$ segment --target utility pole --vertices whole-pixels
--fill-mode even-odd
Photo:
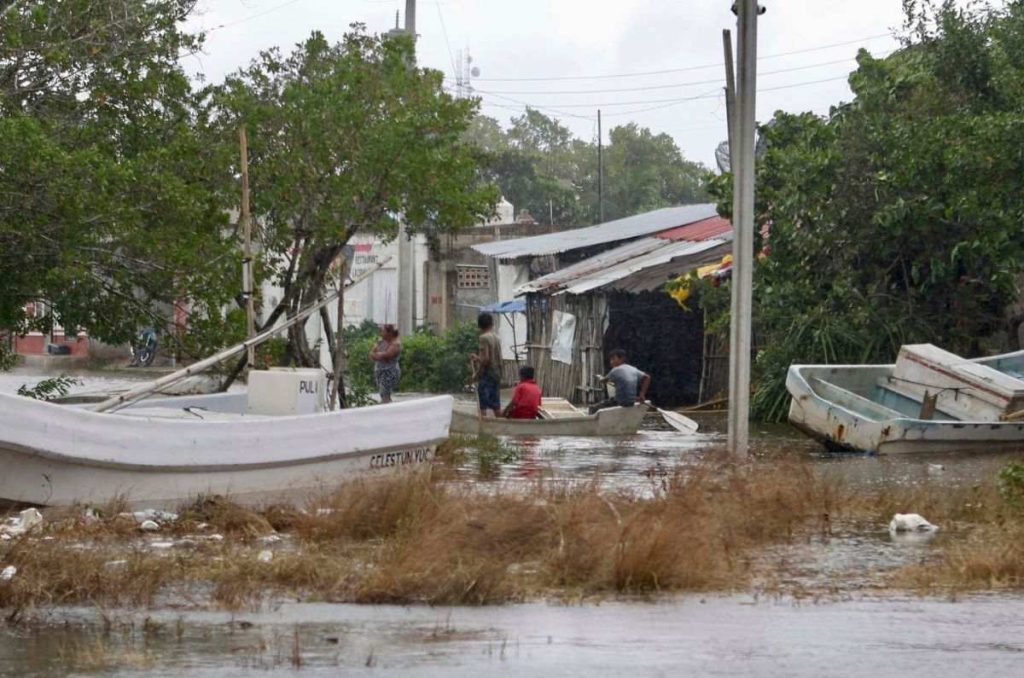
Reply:
[[[404,336],[412,333],[415,329],[415,251],[414,244],[408,234],[406,225],[403,221],[399,228],[397,247],[398,287],[397,303],[398,307],[397,323],[400,333]],[[413,40],[415,55],[416,29],[416,0],[406,0],[405,31]],[[414,63],[409,65],[414,68]]]
[[[723,29],[723,40],[724,60],[726,72],[726,79],[725,96],[727,115],[727,137],[729,146],[730,162],[730,172],[733,168],[734,150],[736,103],[736,92],[735,71],[731,33],[730,29]]]
[[[251,236],[250,194],[248,164],[248,148],[246,127],[242,125],[239,130],[240,150],[241,184],[241,195],[240,218],[244,236],[243,265],[243,286],[242,293],[246,304],[247,326],[247,338],[251,339],[256,332],[253,286],[254,282],[253,269],[253,258]],[[247,362],[250,369],[255,365],[255,345],[250,345],[247,349]]]
[[[752,284],[754,229],[754,162],[757,43],[757,21],[761,10],[757,0],[736,0],[733,10],[737,13],[739,63],[732,137],[735,147],[730,147],[734,195],[733,224],[734,228],[730,341],[730,375],[728,445],[733,458],[746,458],[749,446],[749,412],[750,390]]]
[[[598,211],[599,219],[598,223],[604,223],[603,183],[603,146],[602,119],[601,110],[598,108],[597,115],[598,137]]]

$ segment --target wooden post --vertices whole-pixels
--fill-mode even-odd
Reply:
[[[239,128],[240,147],[241,193],[240,219],[243,230],[244,239],[243,262],[243,296],[246,303],[247,325],[247,338],[252,338],[256,333],[256,329],[253,288],[253,259],[251,234],[250,194],[248,164],[248,149],[246,129],[244,125]],[[247,350],[247,362],[250,369],[255,365],[255,345],[250,345]]]
[[[333,357],[333,363],[334,379],[332,383],[329,405],[330,409],[334,410],[336,405],[343,410],[346,406],[344,385],[343,381],[345,357],[344,350],[343,329],[345,280],[348,274],[349,266],[349,258],[343,256],[340,266],[338,282],[338,295],[336,321],[335,353]]]

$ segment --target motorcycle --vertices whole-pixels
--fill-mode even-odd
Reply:
[[[145,328],[140,331],[135,340],[130,346],[132,359],[128,366],[148,366],[152,364],[155,358],[158,344],[156,331],[152,328]]]

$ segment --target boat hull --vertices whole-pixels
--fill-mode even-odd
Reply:
[[[959,421],[955,420],[927,420],[899,414],[857,395],[892,373],[893,366],[795,366],[791,367],[787,377],[787,387],[792,397],[788,420],[796,427],[831,450],[884,454],[961,452],[966,453],[1024,449],[1024,422]],[[843,384],[844,389],[835,389],[835,383]]]
[[[385,406],[290,417],[241,417],[233,420],[206,421],[202,411],[194,410],[194,420],[98,413],[13,396],[0,396],[0,500],[37,505],[97,503],[121,498],[132,505],[169,506],[213,493],[246,503],[299,498],[330,490],[345,478],[372,470],[413,465],[431,460],[436,446],[448,437],[453,400],[447,395]],[[182,406],[241,396],[201,396],[180,401]]]
[[[617,407],[601,410],[594,415],[573,416],[551,419],[535,419],[529,420],[479,417],[475,409],[458,406],[453,410],[451,431],[458,434],[473,435],[513,436],[577,436],[582,437],[623,436],[636,434],[648,409],[646,405],[628,408]]]

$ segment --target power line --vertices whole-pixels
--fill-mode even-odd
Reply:
[[[670,84],[625,88],[581,90],[552,90],[548,91],[532,90],[490,90],[491,94],[546,95],[565,95],[588,94],[620,93],[659,90],[700,85],[724,83],[724,78],[713,78],[704,80]],[[855,60],[856,56],[841,59],[759,73],[759,76],[764,76],[808,70],[821,67],[845,63]],[[884,58],[893,52],[886,52],[877,58]]]
[[[590,80],[649,76],[686,72],[724,66],[722,62],[706,64],[682,68],[653,71],[595,75],[536,77],[493,78],[478,78],[478,81],[497,82],[530,82],[553,81]],[[890,33],[882,33],[851,40],[813,47],[761,56],[757,61],[779,58],[824,50],[837,47],[860,43],[887,37],[892,37]]]
[[[680,98],[610,102],[588,103],[583,104],[575,103],[560,103],[551,105],[560,108],[590,108],[610,106],[646,105],[663,103],[667,104],[680,103],[700,99],[713,98],[719,95],[709,94]],[[849,74],[834,77],[768,88],[759,89],[758,92],[773,91],[838,80],[848,79]],[[510,98],[500,94],[480,89],[474,91],[484,95],[496,97],[536,108],[533,104]]]
[[[205,30],[204,33],[211,33],[218,30],[235,26],[266,15],[275,12],[302,1],[303,0],[288,0],[288,1],[269,8],[263,11],[243,17],[237,20],[220,24]]]

